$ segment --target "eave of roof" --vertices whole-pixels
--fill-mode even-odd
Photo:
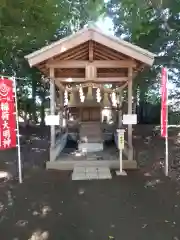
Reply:
[[[105,45],[106,46],[111,48],[111,46],[115,45],[113,49],[117,51],[120,53],[126,54],[126,55],[144,63],[151,66],[153,63],[156,55],[138,46],[132,44],[112,35],[104,34],[101,30],[96,27],[87,27],[69,36],[55,42],[36,51],[30,54],[25,56],[25,57],[29,62],[30,66],[38,65],[38,64],[51,58],[58,54],[58,55],[70,49],[72,47],[71,46],[63,51],[57,52],[56,49],[64,44],[64,45],[71,41],[72,43],[74,39],[82,38],[81,37],[85,36],[84,41],[85,42],[91,40],[93,40]],[[108,42],[113,44],[106,45],[104,40],[108,40]],[[119,46],[119,48],[123,48],[124,53],[119,49],[116,48]],[[79,42],[79,45],[83,43],[83,39]],[[77,47],[78,43],[73,42]],[[44,54],[49,53],[46,55]],[[129,52],[130,52],[131,50],[131,54]],[[35,60],[36,57],[36,62]],[[126,51],[127,50],[127,54]]]

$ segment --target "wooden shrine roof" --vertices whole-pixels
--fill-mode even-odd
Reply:
[[[85,76],[85,69],[81,67],[69,67],[63,65],[64,61],[69,61],[69,65],[73,64],[75,60],[79,62],[79,66],[86,61],[97,61],[101,60],[105,61],[114,60],[114,66],[106,68],[102,68],[97,69],[97,73],[98,77],[122,77],[126,75],[127,67],[125,63],[128,59],[135,63],[134,71],[138,71],[145,65],[151,66],[154,61],[155,54],[143,49],[128,42],[122,40],[116,37],[104,33],[99,29],[95,27],[87,27],[68,37],[64,38],[38,50],[24,57],[28,60],[31,67],[35,66],[36,67],[47,76],[49,76],[49,65],[52,62],[58,62],[60,67],[55,68],[55,77],[68,78],[68,77],[81,78]],[[124,65],[124,69],[122,64],[121,68],[116,67],[120,60]]]

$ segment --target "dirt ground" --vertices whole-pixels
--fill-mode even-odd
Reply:
[[[161,240],[180,239],[180,187],[178,183],[180,154],[179,153],[179,128],[171,128],[169,141],[170,151],[170,174],[171,178],[165,178],[162,173],[162,168],[164,160],[164,141],[157,135],[153,134],[152,129],[153,126],[138,126],[134,132],[134,142],[140,170],[129,172],[127,177],[119,177],[113,176],[113,180],[91,181],[71,181],[70,176],[70,172],[65,172],[49,171],[45,170],[45,163],[48,159],[49,136],[48,129],[42,129],[36,128],[20,131],[28,140],[30,135],[32,137],[29,145],[22,136],[22,155],[24,178],[24,183],[20,185],[15,179],[7,182],[1,182],[0,187],[0,240],[83,240],[87,239],[97,240],[116,239],[131,240],[142,240],[146,239]],[[16,155],[14,150],[3,152],[0,153],[0,169],[10,171],[13,176],[16,176]]]

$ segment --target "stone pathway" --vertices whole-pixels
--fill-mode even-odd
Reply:
[[[88,164],[83,164],[75,166],[72,175],[72,180],[85,180],[102,179],[110,179],[112,178],[110,170],[108,167],[98,167],[91,165],[91,166]]]

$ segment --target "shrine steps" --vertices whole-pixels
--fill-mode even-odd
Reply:
[[[78,147],[80,151],[93,152],[102,151],[103,149],[103,139],[100,122],[83,122],[80,124],[79,133],[80,141],[78,145]]]

